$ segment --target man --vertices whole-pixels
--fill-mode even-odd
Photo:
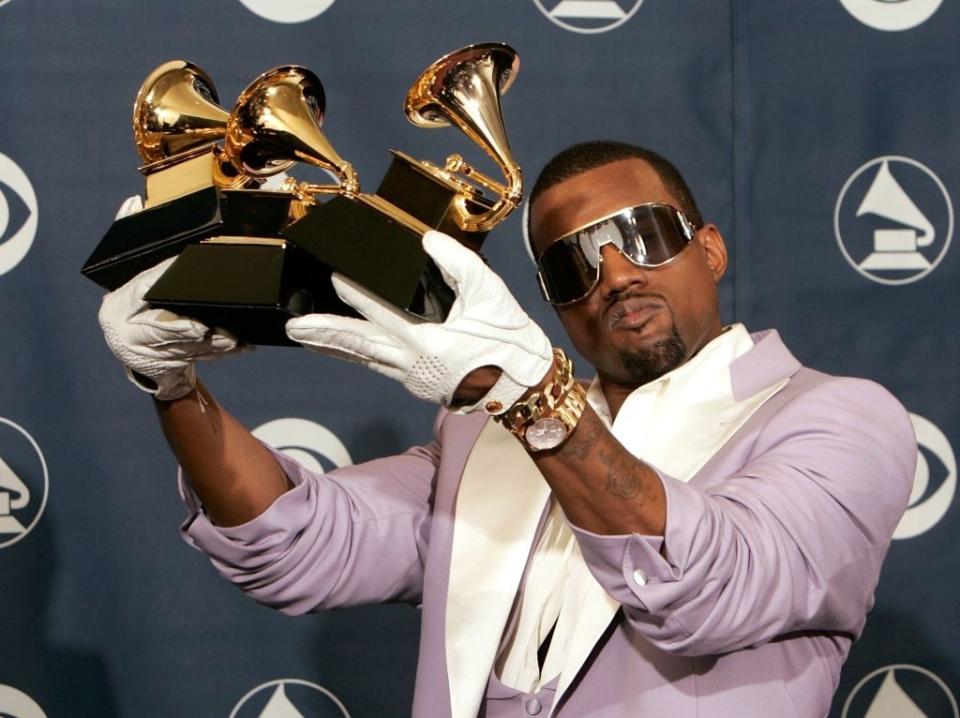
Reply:
[[[337,291],[370,321],[313,314],[288,323],[288,335],[308,347],[368,365],[401,381],[417,395],[462,411],[440,413],[432,445],[318,477],[257,442],[195,382],[193,363],[237,350],[231,338],[191,321],[147,309],[140,298],[154,276],[149,273],[107,297],[100,315],[109,344],[141,382],[156,386],[161,424],[185,474],[190,518],[183,528],[188,541],[208,552],[219,570],[258,600],[290,613],[379,601],[420,602],[424,613],[413,715],[464,718],[524,715],[587,716],[822,716],[827,713],[843,659],[863,627],[884,555],[910,493],[917,447],[903,408],[884,389],[866,381],[830,377],[800,366],[773,331],[750,336],[741,325],[721,324],[716,288],[728,261],[719,228],[702,220],[684,181],[666,159],[628,144],[597,142],[572,147],[551,160],[531,193],[530,230],[541,285],[576,348],[598,372],[588,392],[572,378],[569,363],[520,309],[500,280],[475,256],[442,234],[428,233],[423,243],[459,297],[444,325],[416,323],[350,283],[337,279]]]

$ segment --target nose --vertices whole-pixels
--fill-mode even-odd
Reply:
[[[627,259],[617,247],[611,244],[607,244],[601,248],[602,263],[601,264],[600,290],[605,299],[636,285],[645,286],[648,280],[646,270],[637,266]]]

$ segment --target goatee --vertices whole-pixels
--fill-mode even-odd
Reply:
[[[687,354],[687,349],[683,340],[674,325],[669,336],[657,342],[651,346],[640,349],[620,349],[618,353],[621,361],[631,381],[635,382],[640,385],[653,381],[679,366],[685,361]]]

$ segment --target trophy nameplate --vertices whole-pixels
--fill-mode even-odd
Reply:
[[[161,161],[147,165],[139,170],[145,177],[145,192],[144,207],[148,209],[200,190],[216,185],[218,176],[217,165],[221,159],[218,149],[212,146],[208,146],[177,156],[175,161]]]

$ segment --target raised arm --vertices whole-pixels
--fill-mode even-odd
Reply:
[[[182,469],[183,492],[190,514],[182,529],[185,540],[209,555],[217,570],[256,600],[291,614],[330,607],[399,600],[417,602],[422,588],[423,555],[426,549],[433,482],[439,455],[437,445],[412,449],[400,456],[343,468],[328,475],[312,474],[297,463],[267,448],[215,401],[205,386],[197,382],[195,364],[241,351],[233,337],[184,317],[148,307],[141,297],[166,267],[165,263],[143,273],[104,298],[99,317],[108,344],[135,385],[153,395],[155,407],[168,442]]]
[[[226,526],[241,524],[257,516],[290,487],[289,482],[270,452],[214,400],[206,388],[197,383],[195,362],[211,360],[243,350],[232,336],[166,310],[150,309],[142,296],[169,265],[168,261],[138,275],[122,287],[106,295],[98,316],[108,345],[121,362],[134,385],[151,394],[167,441],[202,502],[209,517],[215,524]]]
[[[260,515],[280,496],[293,486],[270,451],[228,412],[219,405],[201,382],[197,386],[189,395],[173,401],[155,401],[155,408],[168,443],[201,502],[209,519],[218,526],[233,526],[245,523]]]
[[[564,514],[571,523],[593,533],[611,535],[624,534],[663,535],[666,521],[666,502],[661,478],[655,470],[629,453],[613,435],[588,403],[573,432],[557,450],[530,453],[564,510]],[[484,367],[469,373],[460,383],[455,394],[455,401],[464,405],[472,405],[480,403],[499,376],[499,369]],[[539,383],[523,394],[521,400],[536,392],[543,392],[556,369],[554,364]]]
[[[633,534],[664,536],[667,517],[666,499],[662,479],[655,470],[629,453],[612,434],[592,408],[588,404],[574,432],[557,451],[532,453],[535,462],[550,485],[570,523],[592,533],[607,535]]]

